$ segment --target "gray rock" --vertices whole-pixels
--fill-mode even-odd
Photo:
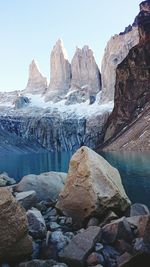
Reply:
[[[89,87],[87,86],[84,87],[82,88],[83,87],[79,88],[75,88],[67,94],[66,99],[67,97],[65,104],[68,105],[72,105],[78,103],[83,103],[87,101],[90,97]]]
[[[32,260],[40,258],[39,257],[40,253],[40,249],[41,247],[39,242],[35,242],[33,239],[32,246],[33,249],[32,254]]]
[[[63,251],[60,256],[61,260],[72,266],[76,266],[80,267],[84,266],[87,258],[90,253],[94,247],[95,244],[100,238],[101,229],[99,227],[95,226],[91,227],[90,227],[82,232],[82,233],[77,234],[69,243],[64,249],[64,253]]]
[[[117,240],[118,230],[118,226],[121,221],[123,221],[125,217],[123,217],[119,219],[114,221],[114,222],[108,224],[103,227],[102,228],[102,239],[108,244],[112,244]]]
[[[148,207],[146,205],[138,203],[136,203],[132,205],[131,204],[130,213],[131,218],[133,216],[148,215],[150,214]]]
[[[59,252],[67,245],[70,240],[70,239],[59,230],[58,232],[58,230],[51,233],[51,240],[50,238],[51,243],[55,245],[57,248],[58,252]]]
[[[118,267],[125,266],[127,265],[125,264],[128,264],[132,258],[132,255],[127,252],[125,252],[125,253],[118,257],[117,261],[117,265]]]
[[[15,110],[16,109],[18,109],[26,107],[30,102],[29,98],[25,96],[18,96],[14,101]]]
[[[118,219],[118,217],[116,213],[112,211],[109,211],[107,215],[106,214],[106,218],[105,216],[104,218],[100,224],[101,227],[107,224],[111,223],[111,221]]]
[[[49,200],[56,201],[60,192],[64,186],[67,174],[66,173],[50,172],[46,172],[48,173],[43,173],[39,175],[35,175],[31,174],[23,177],[22,179],[16,187],[15,190],[18,192],[24,191],[33,190],[36,192],[37,196],[37,200],[40,201],[45,200]]]
[[[102,237],[108,244],[112,244],[118,239],[122,239],[130,243],[131,243],[135,236],[131,228],[131,224],[129,223],[125,217],[123,217],[119,219],[106,225],[102,228]]]
[[[50,222],[49,225],[51,231],[54,231],[62,227],[57,223],[55,222]]]
[[[55,267],[66,267],[69,266],[64,263],[58,263],[52,266]]]
[[[36,205],[37,200],[36,196],[36,192],[32,190],[30,191],[23,192],[17,193],[16,193],[15,197],[18,202],[27,210]]]
[[[31,208],[33,209],[27,211],[28,225],[29,232],[32,237],[36,239],[41,239],[45,237],[46,235],[46,227],[44,219],[40,211],[35,208]]]
[[[95,247],[95,251],[98,252],[100,252],[103,248],[103,244],[101,243],[96,243]]]
[[[74,233],[72,232],[65,232],[64,235],[68,237],[70,240],[74,237]]]
[[[4,172],[0,174],[0,188],[2,186],[6,186],[15,184],[16,183],[15,179],[9,177],[7,173],[5,172]]]
[[[134,248],[134,253],[143,253],[141,252],[149,253],[150,251],[150,244],[149,246],[149,250],[147,246],[147,245],[143,240],[143,238],[136,238],[134,241],[134,245],[133,250]]]
[[[135,237],[135,236],[131,228],[131,226],[127,220],[125,219],[127,218],[122,218],[124,219],[120,221],[118,225],[118,228],[117,239],[122,239],[130,243],[132,243],[132,241]]]
[[[145,232],[146,227],[150,217],[149,215],[143,215],[139,216],[127,217],[126,219],[129,223],[134,231],[135,232],[136,232],[137,237],[143,237]]]
[[[91,226],[98,226],[99,224],[99,220],[95,217],[91,217],[93,218],[90,218],[89,222],[88,220],[87,228]]]
[[[34,260],[22,263],[20,263],[18,267],[67,267],[67,265],[63,263],[57,263],[56,261],[52,260],[38,260],[36,259]]]

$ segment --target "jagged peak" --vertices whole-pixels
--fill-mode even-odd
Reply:
[[[38,64],[38,62],[33,58],[29,66],[29,72],[32,72],[34,69],[37,73],[38,72],[41,74]]]
[[[143,11],[150,12],[150,0],[145,1],[141,2],[139,6],[140,8],[140,12]]]
[[[68,60],[68,57],[67,52],[64,46],[64,45],[63,41],[60,37],[56,42],[53,48],[52,52],[58,51],[63,53],[65,59]]]
[[[90,49],[88,45],[85,45],[81,48],[80,49],[77,45],[76,48],[75,54],[84,54],[88,52],[91,52],[93,56],[93,52],[91,48]]]

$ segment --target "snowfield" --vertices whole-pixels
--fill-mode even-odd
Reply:
[[[55,103],[51,101],[47,102],[45,102],[44,97],[42,94],[35,94],[27,93],[15,95],[15,94],[11,95],[11,93],[0,94],[0,108],[1,114],[6,115],[10,114],[10,115],[15,112],[15,115],[31,115],[35,116],[45,114],[60,114],[58,115],[65,118],[68,117],[88,118],[92,116],[100,115],[106,112],[111,113],[112,110],[114,105],[113,101],[103,104],[99,104],[100,94],[101,93],[97,94],[96,102],[91,105],[89,104],[89,100],[83,103],[79,103],[70,105],[65,104],[66,100],[65,99]],[[28,97],[30,101],[30,103],[26,106],[22,108],[15,110],[14,107],[14,102],[15,98],[19,95],[22,95]]]

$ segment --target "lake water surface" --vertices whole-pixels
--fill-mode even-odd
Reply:
[[[109,163],[118,169],[122,178],[123,184],[128,195],[132,202],[139,202],[147,204],[150,209],[150,152],[124,152],[102,152],[101,155],[107,159]],[[0,172],[6,171],[9,175],[9,176],[14,178],[18,181],[25,175],[32,173],[37,174],[48,171],[58,171],[67,172],[70,158],[72,154],[71,152],[51,153],[46,152],[34,153],[17,153],[13,152],[4,154],[0,152]]]

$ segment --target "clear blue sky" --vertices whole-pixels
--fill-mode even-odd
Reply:
[[[133,22],[134,18],[139,11],[138,5],[142,1],[136,0],[133,1],[129,0],[101,0],[103,1],[97,0],[0,0],[0,91],[20,89],[24,89],[27,82],[28,72],[28,65],[34,57],[38,61],[41,72],[49,78],[49,64],[50,52],[57,39],[61,38],[68,53],[70,62],[76,46],[81,47],[86,44],[90,46],[94,52],[95,57],[98,64],[100,66],[103,53],[108,40],[111,36],[124,30],[124,28]]]

